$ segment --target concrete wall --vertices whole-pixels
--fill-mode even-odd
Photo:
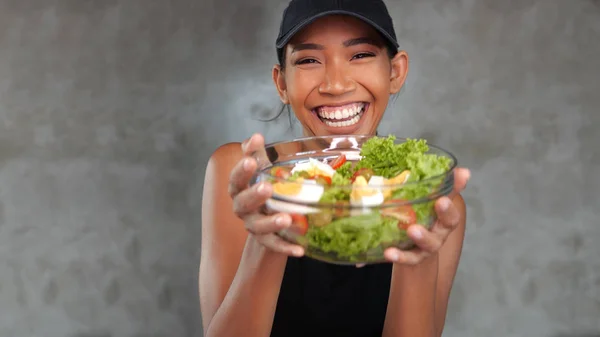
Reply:
[[[273,44],[284,0],[250,1],[37,0],[0,0],[0,337],[90,337],[201,336],[197,294],[197,271],[200,236],[200,202],[204,166],[211,151],[224,142],[242,140],[254,131],[264,132],[270,141],[289,137],[287,118],[268,124],[253,120],[274,113],[278,103],[269,75],[274,58]],[[473,180],[465,196],[469,207],[467,239],[451,302],[445,336],[498,336],[551,337],[600,335],[600,262],[598,206],[600,183],[600,3],[589,0],[461,0],[389,1],[401,42],[412,58],[407,88],[390,110],[380,131],[414,137],[423,136],[454,151],[464,165],[473,169]]]

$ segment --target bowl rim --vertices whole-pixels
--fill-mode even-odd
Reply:
[[[355,135],[342,134],[338,135],[312,136],[294,138],[290,140],[271,142],[265,145],[263,150],[267,151],[268,148],[272,148],[278,145],[317,140],[342,138],[347,140],[351,138],[360,139],[368,139],[376,137],[383,138],[393,136],[396,144],[405,142],[408,140],[425,140],[429,149],[435,149],[442,155],[448,157],[451,161],[449,168],[442,173],[422,180],[409,182],[398,184],[384,185],[378,184],[357,187],[369,189],[379,189],[394,190],[402,187],[422,185],[434,181],[441,181],[442,185],[444,181],[450,176],[453,181],[453,172],[458,165],[458,161],[455,155],[451,152],[437,145],[431,143],[425,138],[421,138],[399,137],[392,134],[387,136],[375,135]],[[405,204],[411,204],[430,201],[433,198],[446,194],[443,191],[440,193],[433,192],[422,198],[407,200],[403,202],[392,203],[389,207],[395,207]],[[277,177],[271,174],[267,168],[278,167],[270,163],[272,165],[257,169],[256,177],[262,176],[272,181],[291,183],[284,178]],[[348,203],[301,202],[300,204],[316,207],[339,207],[346,208]],[[272,193],[271,199],[294,203],[294,201],[281,195]],[[356,189],[351,183],[346,185],[336,185],[335,187],[343,190]],[[296,184],[304,185],[315,184],[313,183],[301,182]],[[363,209],[363,206],[351,206],[350,208],[358,207]],[[309,155],[308,158],[312,158],[321,162],[321,160],[314,158]],[[377,207],[387,207],[385,203]],[[360,151],[360,146],[354,149]]]

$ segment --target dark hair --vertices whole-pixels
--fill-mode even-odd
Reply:
[[[281,103],[281,105],[279,109],[279,111],[274,117],[264,120],[262,119],[259,121],[264,122],[271,122],[276,120],[281,117],[282,114],[287,110],[289,122],[289,129],[291,129],[293,125],[291,124],[293,123],[292,118],[292,114],[290,108],[288,104]]]

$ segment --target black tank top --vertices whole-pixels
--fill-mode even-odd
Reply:
[[[352,337],[381,337],[386,313],[390,287],[392,265],[388,263],[371,265],[360,268],[328,264],[308,258],[297,258],[289,257],[287,263],[274,318],[271,337],[331,337],[335,336]]]

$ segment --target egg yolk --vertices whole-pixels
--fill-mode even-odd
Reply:
[[[302,184],[303,180],[302,178],[298,178],[296,181],[290,182],[278,182],[274,184],[273,185],[273,192],[277,194],[286,195],[295,195],[299,194],[302,188]]]
[[[350,196],[351,200],[355,201],[359,201],[364,197],[373,196],[379,192],[373,188],[369,188],[366,179],[362,176],[358,176],[352,185],[353,186],[352,191]]]
[[[403,184],[407,181],[410,175],[410,170],[406,170],[401,173],[395,177],[390,179],[385,180],[384,184],[387,186],[391,186]],[[383,192],[385,198],[389,198],[390,197],[392,192],[392,188],[385,188]]]

